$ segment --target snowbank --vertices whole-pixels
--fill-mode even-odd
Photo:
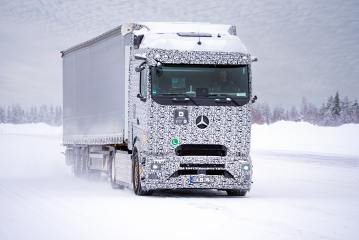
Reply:
[[[62,134],[62,127],[58,127],[47,125],[49,124],[41,123],[33,123],[29,124],[0,124],[0,135],[27,135],[48,136],[61,136]]]
[[[348,155],[359,156],[359,148],[357,142],[359,134],[359,124],[348,124],[337,127],[323,127],[317,126],[304,122],[294,122],[280,121],[270,125],[262,125],[254,124],[252,131],[252,151],[273,151],[301,153],[324,155]],[[0,136],[3,135],[2,139],[6,138],[6,135],[19,135],[44,136],[62,138],[62,127],[54,127],[40,122],[35,124],[0,124]]]
[[[9,177],[16,178],[42,178],[51,176],[68,174],[69,169],[65,164],[63,153],[64,148],[61,144],[62,132],[62,127],[56,127],[41,123],[37,123],[35,124],[0,124],[0,179]]]
[[[252,134],[252,151],[277,151],[292,152],[323,155],[348,155],[359,156],[359,143],[357,142],[359,134],[359,124],[348,124],[337,127],[322,127],[303,122],[292,122],[280,121],[270,125],[253,125]]]

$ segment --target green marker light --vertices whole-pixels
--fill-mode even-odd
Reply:
[[[179,139],[176,137],[175,137],[171,139],[171,145],[174,146],[178,145],[179,143]]]

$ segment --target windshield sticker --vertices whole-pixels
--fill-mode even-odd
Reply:
[[[172,88],[186,88],[185,80],[187,79],[183,78],[172,78],[171,80],[172,84]]]

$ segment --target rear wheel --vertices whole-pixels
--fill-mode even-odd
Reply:
[[[140,196],[146,195],[150,195],[151,193],[152,192],[143,190],[142,186],[141,185],[140,169],[139,162],[138,153],[136,149],[133,153],[132,170],[132,180],[134,193],[137,195],[142,195]]]
[[[230,189],[228,190],[226,190],[228,196],[245,196],[247,192],[246,190]]]
[[[74,155],[72,156],[73,160],[72,166],[73,172],[76,177],[81,177],[85,175],[86,175],[87,169],[87,161],[85,153],[86,149],[82,149],[82,148],[77,147],[75,148],[74,149],[72,153]]]

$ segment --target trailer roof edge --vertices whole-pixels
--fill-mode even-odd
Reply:
[[[121,34],[121,29],[122,25],[121,25],[117,27],[100,35],[89,40],[76,45],[70,48],[60,52],[61,53],[61,57],[63,57],[68,54],[79,49],[87,47],[93,44],[105,39],[109,37],[116,36],[120,34]]]

